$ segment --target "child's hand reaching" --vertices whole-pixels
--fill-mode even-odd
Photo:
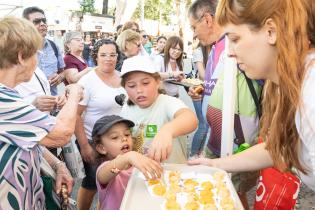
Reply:
[[[162,173],[163,173],[163,170],[160,164],[160,163],[157,162],[139,153],[132,151],[126,154],[128,158],[129,164],[132,165],[141,171],[147,179],[155,179],[160,178]]]
[[[156,135],[153,140],[150,146],[149,151],[148,153],[150,158],[159,162],[161,162],[167,159],[171,153],[172,149],[172,144],[173,138],[171,134],[171,133],[166,130],[161,129]]]

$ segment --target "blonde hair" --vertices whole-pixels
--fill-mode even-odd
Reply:
[[[27,20],[19,18],[13,17],[5,17],[0,20],[0,69],[9,68],[14,65],[19,63],[18,54],[21,53],[23,59],[27,59],[33,56],[38,50],[42,48],[42,37],[32,23]]]
[[[267,19],[271,19],[275,22],[277,29],[277,39],[275,47],[277,48],[278,54],[276,71],[279,77],[279,84],[272,83],[271,81],[267,81],[264,88],[264,97],[262,102],[263,108],[263,112],[261,120],[261,125],[260,136],[266,139],[266,148],[270,154],[276,167],[282,169],[284,165],[290,169],[295,167],[304,173],[306,172],[299,158],[300,144],[299,135],[296,128],[295,121],[295,114],[300,104],[301,88],[305,73],[304,63],[304,59],[309,49],[307,29],[308,18],[306,4],[306,0],[275,0],[271,1],[261,0],[220,0],[217,8],[216,17],[219,24],[224,25],[231,23],[237,25],[244,24],[248,24],[254,32],[258,30],[264,25]]]
[[[129,29],[122,32],[121,32],[116,41],[117,44],[119,48],[122,52],[126,51],[126,46],[128,42],[133,42],[131,41],[139,40],[141,39],[140,34],[132,30]]]
[[[134,28],[133,27],[133,26],[137,26],[136,27],[139,33],[139,27],[138,23],[137,23],[133,21],[129,21],[125,23],[122,27],[121,33],[122,32],[126,30]]]

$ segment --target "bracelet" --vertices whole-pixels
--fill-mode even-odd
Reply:
[[[64,162],[59,160],[60,161],[58,161],[55,163],[54,164],[52,167],[54,171],[57,171],[58,165],[63,164],[64,164]]]
[[[113,167],[110,171],[114,174],[118,174],[121,170],[120,169],[116,167],[116,159],[118,156],[116,158],[112,160],[113,164]]]

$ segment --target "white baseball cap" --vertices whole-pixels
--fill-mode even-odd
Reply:
[[[123,77],[126,74],[131,72],[138,71],[144,72],[152,74],[158,72],[158,71],[154,63],[150,57],[148,56],[134,56],[125,60],[124,59],[123,65],[121,71],[121,75],[119,76]]]

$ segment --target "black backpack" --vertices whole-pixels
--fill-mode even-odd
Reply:
[[[47,39],[48,40],[50,44],[53,49],[55,55],[58,60],[58,52],[56,44],[51,40]]]

